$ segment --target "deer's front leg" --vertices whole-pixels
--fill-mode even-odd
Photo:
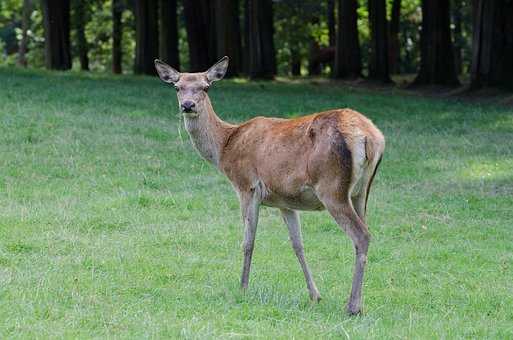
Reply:
[[[258,221],[259,208],[260,202],[258,201],[254,191],[251,191],[246,193],[240,193],[240,202],[243,221],[245,227],[243,248],[244,259],[241,280],[241,288],[245,290],[248,286],[251,262]]]
[[[292,245],[304,274],[306,282],[310,297],[312,301],[316,302],[320,301],[321,298],[305,258],[304,249],[301,232],[301,227],[298,213],[296,211],[287,209],[281,209],[282,216],[287,226],[289,231],[289,235]]]

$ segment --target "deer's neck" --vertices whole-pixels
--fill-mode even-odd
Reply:
[[[194,147],[197,149],[201,156],[218,167],[221,153],[227,139],[235,127],[236,126],[225,122],[218,117],[214,111],[208,96],[203,102],[202,106],[198,108],[198,115],[195,117],[189,117],[185,116],[185,127],[189,134]]]

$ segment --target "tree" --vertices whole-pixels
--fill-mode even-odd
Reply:
[[[85,27],[87,19],[87,13],[88,9],[86,0],[75,0],[74,5],[76,32],[77,42],[77,46],[81,68],[81,70],[85,71],[89,71],[88,44],[85,34]]]
[[[160,59],[178,69],[180,68],[178,45],[177,4],[177,0],[159,0],[159,45],[160,51],[159,55]]]
[[[310,43],[309,49],[308,64],[308,73],[311,77],[312,76],[320,75],[321,71],[321,64],[318,60],[318,57],[321,52],[321,48],[318,42],[314,39],[312,39]]]
[[[474,25],[473,40],[473,48],[471,72],[471,87],[476,88],[487,86],[496,86],[513,88],[513,2],[508,0],[497,0],[491,1],[479,0],[475,0],[473,4]]]
[[[389,62],[390,72],[395,73],[399,73],[400,55],[400,47],[399,36],[400,26],[401,4],[401,0],[393,0],[391,14],[391,20],[389,26]]]
[[[333,64],[336,41],[335,12],[335,0],[328,0],[326,6],[326,21],[328,28],[328,46],[322,48],[318,37],[312,37],[309,48],[308,67],[308,75],[320,75],[322,70],[322,65],[330,65],[333,72]],[[312,24],[319,24],[321,21],[318,16],[312,20]]]
[[[31,13],[33,8],[31,0],[23,0],[22,27],[22,36],[19,44],[18,57],[18,65],[25,67],[27,66],[27,61],[26,56],[28,41],[28,30],[30,26],[30,19]]]
[[[241,34],[239,15],[239,0],[215,0],[215,13],[217,20],[215,20],[216,26],[216,51],[217,53],[216,60],[226,55],[230,57],[230,66],[228,69],[226,76],[229,77],[239,74],[242,70],[242,57]]]
[[[157,73],[154,66],[154,59],[157,58],[159,52],[158,45],[158,41],[159,37],[158,32],[158,13],[157,0],[135,0],[135,7],[136,31],[136,50],[134,70],[135,74],[144,74],[153,75]]]
[[[371,44],[369,60],[369,79],[378,80],[385,82],[390,82],[389,71],[388,52],[388,42],[386,1],[384,0],[368,0],[370,30],[371,34]]]
[[[188,0],[183,2],[188,44],[189,46],[190,70],[193,72],[205,71],[217,61],[216,40],[216,29],[214,12],[215,8],[211,1],[197,0]]]
[[[292,76],[300,76],[301,74],[301,57],[299,51],[296,49],[292,49],[291,52],[291,57],[290,66],[291,70],[290,71]]]
[[[439,85],[459,85],[455,67],[453,46],[451,38],[450,23],[450,8],[449,1],[445,0],[422,0],[422,7],[421,52],[421,60],[419,72],[413,84],[420,85],[436,84]]]
[[[357,24],[357,0],[339,0],[337,40],[335,58],[335,64],[333,76],[336,78],[358,78],[361,74],[361,57]]]
[[[112,72],[115,74],[122,74],[122,19],[123,5],[122,0],[113,0],[112,3]]]
[[[274,34],[273,21],[273,7],[271,0],[248,0],[248,19],[249,41],[249,77],[255,79],[272,79],[276,73],[276,65],[274,43],[273,38]]]
[[[241,35],[242,45],[242,72],[245,74],[249,74],[249,15],[249,0],[243,0],[243,24],[241,25],[242,31]]]
[[[279,71],[287,64],[287,68],[288,73],[294,76],[300,76],[302,63],[308,57],[308,69],[310,75],[320,74],[321,69],[321,65],[316,59],[320,50],[319,40],[324,36],[324,26],[321,22],[321,17],[326,16],[326,8],[317,0],[303,0],[299,2],[296,0],[281,0],[273,4],[274,20],[274,39],[278,63],[281,67]]]
[[[329,46],[335,46],[336,44],[336,38],[335,17],[335,0],[328,0],[327,3],[327,20],[329,39]]]
[[[69,0],[42,0],[43,17],[45,41],[45,61],[47,69],[68,70],[72,67],[70,48],[70,4]]]
[[[462,33],[462,21],[463,17],[462,10],[462,0],[453,0],[454,5],[452,9],[452,19],[454,27],[453,35],[454,41],[454,53],[455,65],[456,71],[458,75],[462,73],[463,69],[462,60],[462,47],[464,39]]]

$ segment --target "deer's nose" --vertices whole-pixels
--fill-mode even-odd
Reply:
[[[195,107],[195,103],[191,101],[184,101],[181,105],[183,111],[186,112],[192,112],[193,108]]]

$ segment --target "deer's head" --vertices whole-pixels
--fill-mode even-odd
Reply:
[[[161,80],[174,86],[177,92],[178,103],[180,109],[183,114],[190,118],[197,117],[203,110],[205,102],[208,98],[207,92],[212,83],[222,79],[227,71],[229,59],[225,56],[205,72],[195,73],[181,73],[165,63],[157,59],[155,61],[155,66]]]

